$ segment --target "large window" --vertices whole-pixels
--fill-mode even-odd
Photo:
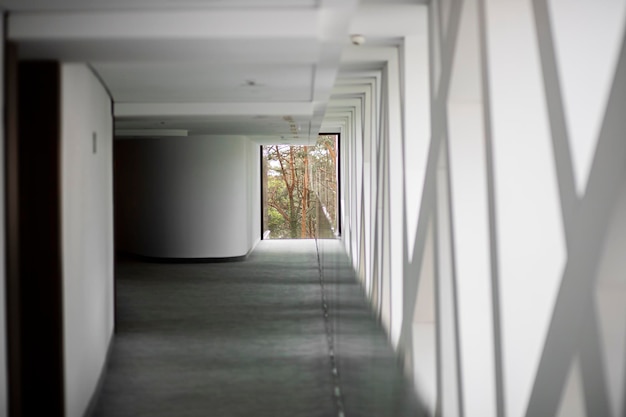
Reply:
[[[320,135],[315,146],[275,145],[263,147],[264,192],[263,201],[263,230],[265,239],[324,238],[336,237],[337,231],[337,156],[338,150],[337,135]]]

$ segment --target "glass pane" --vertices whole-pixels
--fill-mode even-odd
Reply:
[[[337,234],[337,134],[320,135],[315,146],[285,145],[263,146],[264,191],[263,204],[263,221],[264,239],[334,238]]]

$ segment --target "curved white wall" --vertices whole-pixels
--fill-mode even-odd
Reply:
[[[115,142],[115,158],[116,236],[117,250],[153,257],[172,258],[214,258],[245,256],[260,238],[260,210],[249,210],[260,206],[260,186],[259,147],[242,136],[202,136],[202,137],[119,140]]]
[[[114,329],[112,164],[112,127],[111,100],[104,88],[89,68],[83,64],[63,64],[61,75],[62,97],[62,218],[64,342],[65,388],[66,417],[79,417],[84,415],[95,392],[106,362],[108,350]]]

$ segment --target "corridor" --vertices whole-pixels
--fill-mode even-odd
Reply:
[[[339,241],[324,241],[323,267],[321,271],[315,240],[260,241],[252,254],[243,262],[182,264],[166,263],[149,263],[125,259],[116,264],[116,331],[105,377],[92,413],[97,417],[158,416],[190,417],[195,416],[378,416],[419,416],[423,414],[380,325],[373,316]],[[324,318],[324,303],[329,316]]]

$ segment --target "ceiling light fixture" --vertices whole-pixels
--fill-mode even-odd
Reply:
[[[350,37],[352,44],[359,46],[365,43],[366,40],[364,35],[358,34],[352,34]]]
[[[252,87],[250,88],[258,87],[262,87],[265,85],[259,83],[254,79],[246,79],[243,84],[240,85],[243,87]]]

